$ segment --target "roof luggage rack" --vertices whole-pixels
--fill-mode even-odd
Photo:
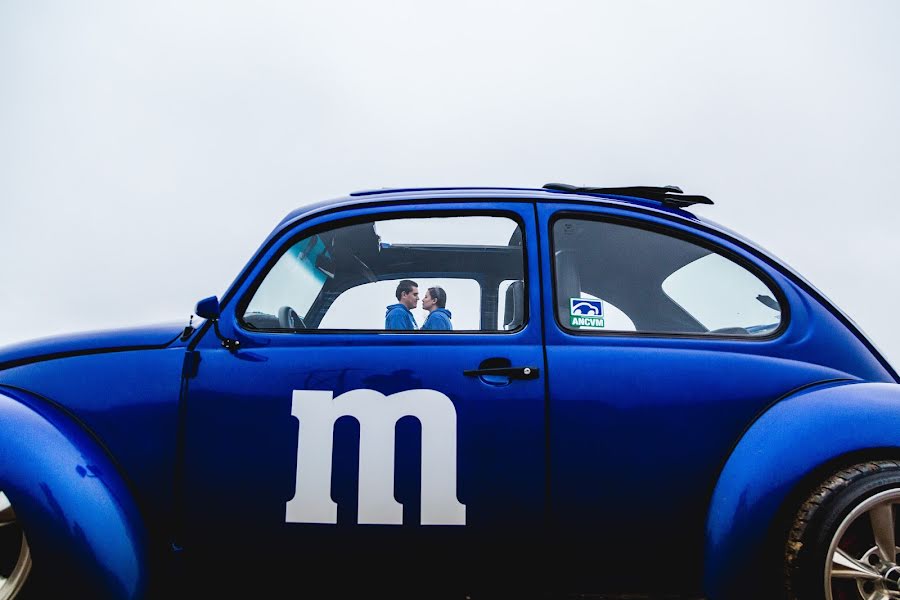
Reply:
[[[680,187],[670,185],[662,187],[644,186],[616,187],[597,188],[593,187],[581,187],[559,183],[548,183],[543,186],[543,189],[579,194],[606,194],[628,196],[649,200],[658,201],[666,206],[682,208],[697,204],[713,205],[713,201],[708,197],[700,195],[684,195]]]

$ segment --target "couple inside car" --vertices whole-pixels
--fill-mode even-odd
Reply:
[[[445,308],[447,295],[443,288],[439,286],[428,287],[421,302],[422,308],[429,313],[421,328],[419,328],[411,311],[419,302],[418,284],[414,281],[405,279],[398,284],[395,293],[398,302],[387,306],[385,318],[385,330],[452,330],[451,312]]]

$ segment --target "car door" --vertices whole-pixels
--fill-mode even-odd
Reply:
[[[790,281],[754,257],[744,248],[682,218],[605,206],[549,204],[539,205],[539,224],[545,249],[543,272],[553,274],[545,283],[549,409],[549,482],[554,576],[573,589],[699,593],[706,512],[716,475],[742,432],[763,409],[783,395],[811,382],[847,377],[847,373],[801,360],[811,324]]]
[[[237,351],[227,351],[210,329],[196,348],[200,358],[196,375],[187,380],[181,493],[183,544],[193,569],[252,568],[270,578],[287,575],[290,586],[373,584],[382,578],[394,587],[406,581],[451,582],[480,581],[485,574],[501,575],[495,561],[499,553],[528,562],[545,518],[546,475],[545,398],[536,228],[533,204],[456,203],[378,206],[324,214],[290,227],[266,250],[221,310],[220,335],[240,342]],[[384,316],[403,280],[416,280],[423,298],[430,285],[443,285],[454,330],[384,331]],[[420,328],[424,323],[418,307],[412,311]],[[467,288],[481,292],[465,298]]]

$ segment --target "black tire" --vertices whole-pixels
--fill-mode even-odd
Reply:
[[[882,598],[876,592],[880,590],[900,591],[900,569],[897,565],[897,543],[900,539],[897,531],[896,504],[900,504],[900,461],[874,461],[854,465],[835,474],[820,485],[799,508],[789,533],[785,549],[785,587],[788,600],[853,600],[872,597]],[[873,522],[885,524],[878,527],[879,535],[875,535]],[[888,550],[891,540],[894,546],[893,552]],[[885,556],[893,559],[889,564]]]

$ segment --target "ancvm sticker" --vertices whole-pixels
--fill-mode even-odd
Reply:
[[[603,313],[602,301],[579,298],[570,298],[570,326],[577,327],[602,328],[606,326]]]

